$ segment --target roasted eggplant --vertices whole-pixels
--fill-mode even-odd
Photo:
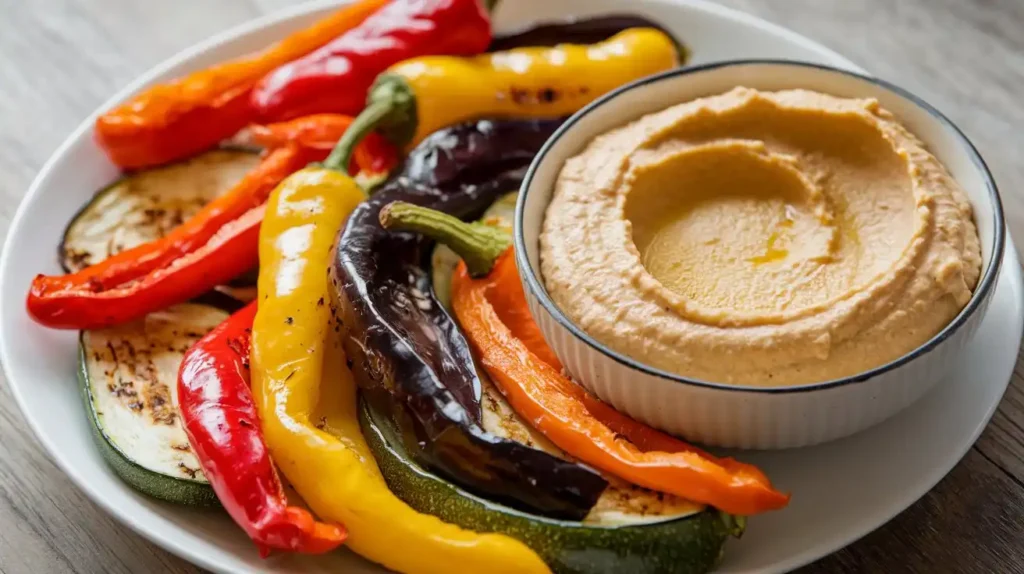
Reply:
[[[578,520],[588,514],[608,482],[592,469],[486,432],[482,426],[481,387],[466,340],[434,294],[429,266],[432,243],[415,234],[386,232],[377,220],[380,209],[391,201],[402,200],[439,209],[463,218],[475,218],[500,195],[518,188],[530,160],[560,123],[560,120],[498,122],[480,121],[435,133],[411,153],[402,170],[353,213],[341,233],[332,272],[333,289],[349,363],[366,398],[399,428],[405,450],[418,462],[462,486],[511,507],[546,516]]]

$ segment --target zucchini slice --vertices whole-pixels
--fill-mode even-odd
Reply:
[[[141,320],[101,330],[83,331],[80,336],[80,374],[87,410],[96,444],[109,465],[130,486],[153,497],[176,503],[203,506],[218,505],[217,498],[202,472],[180,420],[177,397],[177,375],[182,357],[191,345],[228,317],[228,313],[209,306],[194,304],[182,304],[150,315]]]
[[[690,574],[708,572],[720,561],[725,541],[731,536],[738,536],[744,528],[743,520],[709,508],[694,512],[691,504],[680,502],[685,509],[681,515],[673,503],[654,508],[645,507],[646,502],[658,499],[657,495],[636,489],[611,486],[590,515],[617,514],[638,518],[615,525],[592,522],[590,516],[583,522],[563,521],[532,515],[497,504],[467,492],[424,470],[407,456],[386,420],[376,416],[365,401],[361,401],[359,416],[363,433],[387,484],[394,494],[418,511],[434,515],[445,521],[476,531],[501,533],[522,541],[535,551],[556,574],[567,573],[608,574],[627,572],[638,574]]]
[[[259,163],[260,157],[254,150],[238,148],[212,150],[184,161],[153,169],[127,174],[97,193],[73,218],[65,230],[59,249],[59,261],[66,272],[75,272],[129,248],[162,237],[176,226],[192,216],[209,201],[231,189],[241,178]]]

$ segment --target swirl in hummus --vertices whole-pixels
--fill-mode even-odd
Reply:
[[[691,378],[738,385],[787,386],[836,379],[878,367],[917,348],[948,324],[968,302],[981,274],[980,245],[969,202],[943,165],[876,100],[840,98],[804,90],[765,92],[739,87],[730,92],[673,106],[602,135],[562,167],[540,236],[542,278],[554,302],[588,334],[612,349],[657,368]]]

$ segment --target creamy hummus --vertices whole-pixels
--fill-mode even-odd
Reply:
[[[803,90],[764,92],[738,87],[730,92],[670,107],[598,137],[561,170],[540,236],[542,277],[553,300],[580,327],[604,345],[652,366],[691,378],[742,385],[781,386],[829,380],[862,372],[900,357],[932,338],[967,304],[978,281],[981,263],[979,241],[969,201],[941,163],[873,99],[845,99]]]

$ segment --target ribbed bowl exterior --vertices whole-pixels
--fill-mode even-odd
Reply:
[[[934,386],[958,359],[977,329],[988,307],[990,296],[960,328],[930,351],[899,367],[866,380],[814,390],[771,393],[712,388],[683,383],[638,370],[590,346],[560,324],[524,284],[531,311],[548,342],[572,377],[590,391],[619,410],[649,425],[706,445],[750,449],[781,449],[814,445],[851,435],[881,422],[909,406]]]
[[[640,421],[688,439],[715,446],[760,449],[776,449],[807,446],[841,438],[875,425],[903,410],[930,390],[961,356],[987,311],[1005,246],[1005,224],[994,180],[974,146],[950,120],[918,97],[881,80],[818,65],[779,61],[743,61],[708,64],[669,72],[638,81],[606,95],[571,117],[540,151],[524,181],[517,206],[514,232],[517,262],[532,313],[548,342],[573,378],[603,400]],[[927,145],[962,186],[972,204],[982,246],[982,278],[971,301],[960,315],[930,342],[902,359],[859,377],[798,388],[754,389],[708,384],[662,373],[603,348],[565,317],[543,289],[538,242],[545,213],[561,166],[596,136],[653,111],[700,96],[722,93],[738,85],[759,89],[803,88],[849,97],[874,97]]]

